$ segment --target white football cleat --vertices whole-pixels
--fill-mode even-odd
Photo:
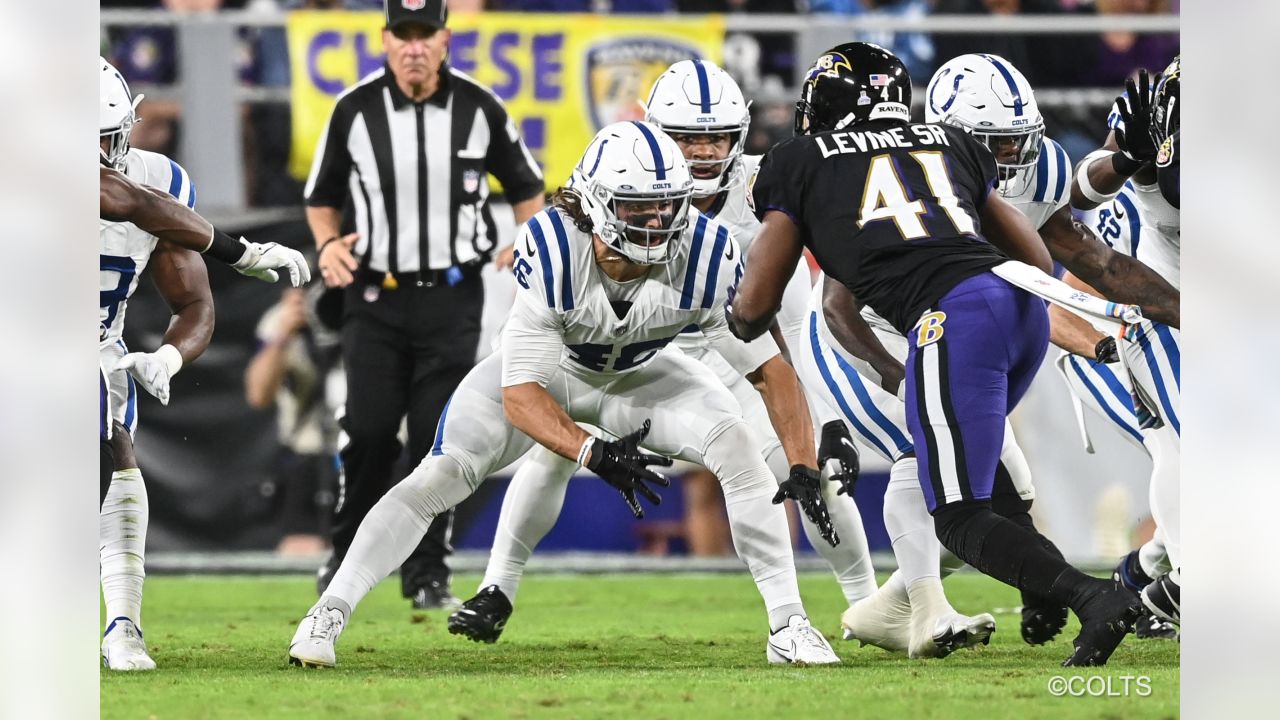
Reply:
[[[914,618],[911,627],[911,641],[908,654],[911,658],[945,657],[958,649],[967,648],[980,644],[989,644],[991,635],[995,630],[994,617],[986,612],[972,617],[953,612],[930,618]]]
[[[345,625],[345,619],[342,612],[336,608],[315,606],[302,620],[291,642],[289,650],[289,660],[291,664],[307,667],[334,667],[336,663],[335,644]]]
[[[103,638],[101,649],[103,665],[110,670],[125,671],[153,670],[157,665],[149,655],[141,630],[127,617],[118,617],[109,624]]]
[[[910,644],[912,611],[910,603],[904,599],[893,597],[882,588],[851,606],[840,616],[845,640],[857,639],[863,646],[869,644],[894,653],[907,653]]]
[[[770,635],[767,641],[767,658],[770,663],[821,664],[833,664],[841,662],[826,639],[819,631],[812,627],[807,619],[797,615],[792,615],[787,626]]]

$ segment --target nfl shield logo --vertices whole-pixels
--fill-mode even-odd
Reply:
[[[404,9],[411,10],[419,10],[424,8],[427,0],[401,0],[401,5]]]
[[[462,179],[462,184],[464,192],[470,194],[478,191],[480,183],[480,175],[478,171],[474,169],[468,169],[463,172]]]
[[[696,48],[667,40],[648,38],[624,38],[609,40],[591,47],[586,52],[586,74],[589,117],[595,130],[614,122],[643,119],[644,112],[637,99],[645,97],[655,80],[674,62],[702,57]]]

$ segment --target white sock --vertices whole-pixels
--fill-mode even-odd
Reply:
[[[1153,464],[1149,495],[1149,499],[1152,515],[1162,535],[1165,549],[1172,567],[1181,567],[1180,500],[1180,439],[1172,427],[1167,424],[1165,426],[1148,432],[1146,445],[1151,452]]]
[[[744,448],[757,447],[757,439],[743,421],[732,425],[711,440],[703,454],[703,463],[721,482],[735,550],[748,567],[769,612],[771,628],[776,629],[793,614],[804,615],[790,543],[789,530],[783,507],[770,502],[777,489],[777,483],[761,456],[757,453],[743,452]]]
[[[525,566],[535,547],[554,525],[562,509],[568,483],[577,467],[577,463],[537,446],[521,463],[505,494],[490,556],[480,588],[496,584],[513,604]]]
[[[445,455],[427,457],[411,474],[385,494],[372,508],[361,523],[346,556],[320,602],[332,597],[340,600],[353,610],[369,591],[403,562],[418,545],[434,517],[466,499],[473,491],[458,462]]]
[[[1173,568],[1166,550],[1162,531],[1158,526],[1152,539],[1139,548],[1138,556],[1140,567],[1147,576],[1154,579],[1169,571]]]
[[[831,568],[846,600],[850,605],[874,593],[877,588],[874,569],[860,513],[853,499],[844,494],[836,495],[840,483],[826,479],[823,483],[823,493],[832,522],[840,541],[838,546],[833,547],[822,537],[815,527],[801,511],[802,526],[809,541]]]
[[[100,566],[102,589],[108,623],[118,617],[127,617],[141,628],[142,589],[145,577],[144,560],[149,514],[148,498],[141,471],[135,468],[115,472],[107,495],[100,511]]]
[[[937,538],[932,516],[927,511],[924,495],[919,483],[917,458],[913,457],[899,459],[891,468],[890,479],[884,498],[884,520],[902,576],[903,585],[909,589],[922,579],[933,578],[941,581],[940,564],[942,546]]]

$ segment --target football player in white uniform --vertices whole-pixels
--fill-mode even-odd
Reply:
[[[191,210],[196,200],[195,188],[182,167],[163,155],[131,148],[129,141],[141,96],[133,97],[119,72],[100,57],[100,158],[102,169],[100,236],[100,306],[101,440],[111,444],[111,453],[103,453],[103,464],[110,463],[110,478],[101,498],[100,521],[101,579],[108,620],[101,647],[104,666],[114,670],[149,670],[155,667],[143,639],[140,621],[148,508],[146,489],[133,452],[133,437],[137,424],[136,389],[138,385],[167,405],[170,381],[173,375],[207,349],[213,331],[214,311],[205,266],[198,253],[205,252],[230,263],[244,274],[275,281],[275,268],[288,269],[295,285],[310,278],[301,254],[281,247],[232,240],[216,231]],[[147,267],[161,295],[171,308],[172,318],[159,348],[153,352],[129,352],[122,339],[128,301]],[[159,201],[161,193],[173,200]]]
[[[1072,205],[1082,209],[1098,209],[1099,222],[1115,218],[1129,230],[1132,254],[1159,273],[1175,287],[1180,287],[1180,212],[1161,191],[1157,166],[1173,162],[1174,140],[1180,125],[1180,57],[1176,57],[1158,77],[1153,89],[1144,70],[1136,82],[1130,79],[1108,118],[1111,132],[1102,148],[1086,156],[1077,169],[1072,189]],[[1146,606],[1158,616],[1177,623],[1179,619],[1181,550],[1179,473],[1180,439],[1180,334],[1177,323],[1146,322],[1137,325],[1119,346],[1133,381],[1133,405],[1144,437],[1157,439],[1161,458],[1152,473],[1151,510],[1164,542],[1168,565],[1162,563],[1157,542],[1127,556],[1115,572],[1131,589],[1141,588]]]
[[[940,550],[916,475],[916,461],[901,399],[901,364],[908,350],[905,339],[867,307],[860,314],[875,336],[859,340],[860,325],[844,321],[855,309],[847,304],[848,294],[837,282],[814,288],[798,370],[806,386],[825,383],[836,403],[827,410],[845,417],[865,444],[893,464],[885,499],[885,518],[900,568],[873,597],[851,608],[842,619],[847,633],[867,643],[919,657],[972,643],[990,633],[991,615],[959,616],[947,602],[940,583],[938,556]],[[1038,230],[1054,258],[1113,288],[1122,278],[1131,278],[1131,297],[1141,297],[1154,312],[1176,317],[1177,293],[1136,262],[1111,250],[1072,218],[1068,204],[1069,159],[1059,144],[1043,136],[1044,126],[1030,85],[1022,74],[1003,58],[985,53],[960,56],[941,66],[928,85],[925,104],[927,120],[960,126],[992,150],[999,168],[1001,197],[1019,209]],[[1031,531],[1035,530],[1029,511],[1035,493],[1026,461],[1007,423],[992,508]],[[1027,643],[1040,644],[1053,638],[1066,622],[1066,608],[1043,598],[1025,596],[1021,632]],[[869,369],[859,353],[879,354],[879,365]],[[942,636],[949,628],[952,641],[928,643],[931,634]],[[959,562],[947,557],[940,570],[948,574]],[[1058,553],[1051,541],[1040,536],[1047,550]],[[1066,314],[1069,321],[1085,323],[1074,315]]]
[[[147,492],[133,453],[132,440],[137,424],[137,384],[167,405],[170,377],[201,354],[210,343],[214,321],[214,309],[205,266],[198,253],[163,241],[127,222],[101,221],[100,229],[100,363],[105,371],[113,431],[114,471],[100,511],[100,563],[102,587],[108,622],[101,647],[104,666],[113,670],[149,670],[155,667],[143,640],[140,618],[144,572],[144,549],[148,517]],[[102,60],[100,76],[100,138],[105,161],[134,180],[164,190],[191,208],[195,202],[195,189],[184,169],[165,155],[129,148],[129,138],[139,97],[132,98],[122,78],[111,65]],[[160,294],[171,308],[172,318],[160,348],[151,353],[129,352],[122,339],[128,299],[137,287],[143,270],[148,268]]]
[[[658,501],[646,482],[667,483],[646,466],[670,462],[638,451],[638,445],[710,468],[722,482],[736,549],[748,566],[766,605],[770,629],[765,653],[770,662],[834,663],[840,661],[820,633],[809,624],[800,599],[784,510],[773,503],[792,496],[833,541],[820,494],[812,432],[800,383],[771,338],[746,345],[729,335],[723,305],[742,270],[740,252],[727,227],[688,206],[693,183],[678,146],[658,128],[641,122],[614,123],[597,133],[555,203],[525,224],[516,242],[514,271],[520,290],[504,330],[501,350],[476,366],[453,395],[441,419],[432,453],[369,512],[325,594],[301,621],[288,649],[291,662],[308,666],[333,666],[336,642],[355,605],[412,550],[434,516],[468,497],[487,475],[519,458],[537,443],[586,467],[620,490],[635,513],[641,510],[636,494]],[[786,430],[783,442],[793,473],[779,488],[734,397],[705,365],[679,353],[660,351],[689,325],[696,325],[738,371],[758,378],[769,407]],[[587,423],[622,439],[610,441],[592,436],[576,423]]]
[[[680,147],[693,179],[692,204],[698,211],[729,226],[744,254],[760,225],[747,203],[746,185],[760,158],[742,154],[750,119],[748,105],[732,76],[713,63],[688,59],[674,64],[656,80],[648,99],[646,121],[662,129]],[[518,469],[505,496],[489,562],[478,593],[449,618],[449,630],[476,641],[495,642],[507,624],[526,564],[535,547],[552,528],[561,511],[567,486],[578,465],[544,448],[536,448]],[[877,588],[860,514],[850,496],[836,494],[837,487],[824,482],[824,498],[841,543],[833,547],[804,515],[801,522],[812,545],[829,563],[849,605],[871,594]],[[677,349],[709,366],[738,400],[748,423],[763,440],[763,456],[779,482],[785,481],[791,470],[761,395],[747,378],[726,361],[698,328],[689,327],[672,342]],[[778,323],[788,347],[795,353],[810,279],[806,267],[798,266],[785,295]],[[820,464],[844,449],[833,430],[826,430],[819,452]],[[719,482],[711,472],[699,467],[685,474],[684,482]],[[856,451],[842,460],[847,465],[857,464]],[[836,420],[846,440],[849,432]]]

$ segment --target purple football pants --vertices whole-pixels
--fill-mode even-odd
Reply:
[[[1004,438],[1004,420],[1028,389],[1047,351],[1049,326],[1046,302],[1013,286],[988,271],[962,281],[944,295],[932,310],[925,312],[908,336],[909,350],[906,362],[906,417],[919,461],[919,478],[931,513],[939,506],[958,501],[990,499]]]

